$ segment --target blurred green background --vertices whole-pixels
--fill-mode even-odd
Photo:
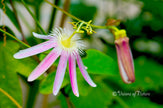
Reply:
[[[74,96],[71,89],[68,71],[66,73],[60,92],[57,96],[52,96],[52,88],[56,70],[52,68],[52,72],[41,77],[33,82],[27,82],[27,77],[38,64],[38,62],[31,57],[19,60],[13,59],[13,54],[21,49],[25,49],[26,47],[20,44],[8,36],[7,37],[6,46],[4,46],[3,35],[2,31],[0,34],[0,88],[6,91],[11,96],[24,108],[103,108],[146,108],[144,107],[153,108],[163,108],[163,30],[163,0],[48,0],[51,2],[66,10],[73,15],[85,21],[93,20],[94,25],[105,25],[107,19],[111,18],[120,19],[121,23],[117,28],[125,29],[130,40],[130,45],[134,59],[136,81],[132,84],[124,84],[119,74],[116,51],[113,37],[109,30],[95,29],[96,33],[91,35],[83,34],[82,37],[88,44],[88,48],[83,59],[84,64],[88,67],[88,72],[98,86],[95,88],[90,87],[84,80],[77,67],[77,75],[80,98]],[[42,42],[44,40],[37,39],[32,36],[32,32],[37,32],[41,34],[43,33],[36,23],[37,18],[44,30],[48,33],[55,27],[62,26],[69,28],[73,27],[67,23],[74,20],[62,15],[63,14],[42,0],[24,0],[26,5],[29,7],[36,19],[35,19],[33,19],[23,4],[21,0],[4,0],[6,15],[4,15],[3,4],[0,4],[0,28],[2,29],[5,24],[6,31],[12,34],[18,38],[22,39],[21,35],[25,35],[27,42],[32,46]],[[17,108],[17,106],[0,90],[0,108]],[[45,53],[37,55],[40,61],[47,55]],[[59,63],[56,60],[54,67]],[[15,8],[17,15],[15,13],[14,8]]]

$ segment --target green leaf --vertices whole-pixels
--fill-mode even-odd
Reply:
[[[141,57],[139,58],[135,61],[135,66],[136,70],[135,68],[136,76],[136,80],[135,84],[136,84],[140,87],[146,90],[149,89],[147,90],[151,89],[158,90],[160,86],[161,87],[162,86],[163,88],[163,81],[162,77],[159,76],[163,76],[163,69],[162,65],[161,65],[154,61],[146,58],[147,57]]]
[[[1,59],[0,66],[0,88],[4,90],[8,94],[19,104],[22,106],[22,94],[18,78],[16,72],[15,73],[14,68],[17,68],[16,63],[15,66],[11,65],[12,63],[8,61],[10,58],[9,56],[11,55],[9,51],[8,52],[8,47],[10,47],[10,50],[15,50],[14,49],[16,47],[10,46],[10,43],[7,42],[7,46],[3,46],[3,44],[4,43],[0,42],[0,61]],[[9,99],[5,94],[0,91],[0,107],[3,108],[17,108],[16,104]],[[12,48],[13,47],[13,49]]]
[[[56,72],[51,72],[41,83],[39,87],[39,89],[40,93],[44,94],[48,94],[52,93],[54,81]],[[65,86],[69,83],[69,77],[66,71],[66,74],[64,78],[64,80],[62,84],[61,88]]]
[[[61,106],[61,108],[69,108],[68,105],[66,101],[67,101],[65,96],[62,94],[60,94],[57,99],[60,100],[59,103]]]
[[[6,60],[7,62],[10,66],[14,72],[17,72],[27,77],[33,70],[37,65],[37,62],[31,58],[30,57],[28,58],[20,59],[16,59],[12,56],[21,49],[18,48],[20,48],[19,44],[13,41],[7,41],[6,43],[5,52],[5,56],[7,56]],[[1,42],[1,46],[3,43],[4,42]],[[2,56],[1,53],[0,56]]]
[[[87,56],[83,59],[84,64],[88,69],[86,70],[90,73],[95,74],[113,75],[117,75],[116,71],[115,70],[117,66],[116,62],[109,56],[108,56],[103,53],[99,51],[94,49],[91,49],[86,51],[87,52]]]
[[[111,100],[112,96],[112,92],[106,85],[101,82],[99,83],[97,83],[97,87],[93,88],[94,87],[90,87],[91,89],[88,94],[89,95],[83,96],[80,95],[79,97],[74,96],[74,95],[71,91],[70,98],[71,101],[75,107],[76,108],[104,108],[108,106],[111,102],[112,98]]]

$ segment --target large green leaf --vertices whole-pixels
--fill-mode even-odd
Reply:
[[[86,51],[87,52],[87,56],[84,58],[83,59],[84,64],[88,69],[86,70],[90,73],[95,74],[100,74],[113,75],[117,75],[117,72],[115,70],[117,66],[116,62],[109,56],[108,56],[103,53],[99,51],[94,49],[91,49]]]
[[[19,82],[18,78],[14,70],[14,68],[18,68],[17,67],[16,63],[14,67],[13,67],[12,63],[10,63],[9,59],[11,58],[10,55],[11,57],[10,51],[12,51],[16,48],[13,46],[11,46],[11,44],[7,42],[7,46],[3,46],[3,44],[4,43],[0,42],[0,62],[1,60],[0,65],[0,88],[2,89],[10,95],[13,99],[17,101],[18,104],[22,105],[22,95]],[[17,108],[16,104],[11,101],[5,94],[0,91],[0,107],[3,108]],[[11,47],[10,48],[10,49],[7,48]]]
[[[13,41],[7,41],[6,43],[5,52],[5,56],[7,56],[6,60],[7,62],[10,66],[14,72],[17,72],[27,77],[37,65],[37,62],[31,58],[30,57],[28,58],[20,59],[16,59],[12,56],[21,49],[18,48],[20,48],[19,44]],[[1,42],[1,44],[2,46],[3,42]]]
[[[53,72],[49,74],[41,83],[39,87],[40,93],[44,94],[48,94],[52,93],[53,87],[55,77],[55,73],[57,72]],[[66,74],[64,78],[64,80],[62,84],[61,88],[65,86],[69,83],[69,77],[67,75],[69,74]]]
[[[93,88],[94,87],[89,87],[91,88],[89,92],[86,96],[81,96],[80,94],[79,98],[75,96],[74,95],[71,91],[70,98],[70,99],[73,104],[76,108],[105,108],[111,103],[112,97],[112,92],[106,85],[101,82],[99,83],[97,83],[97,87]]]

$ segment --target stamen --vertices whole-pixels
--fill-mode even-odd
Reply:
[[[73,36],[74,36],[76,32],[73,32],[71,36],[67,39],[61,41],[62,45],[67,48],[69,48],[74,45],[74,44],[71,40]]]

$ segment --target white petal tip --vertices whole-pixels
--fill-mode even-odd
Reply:
[[[59,93],[57,91],[53,91],[53,95],[57,96],[56,95]]]
[[[92,87],[96,87],[98,85],[94,84],[91,84]]]
[[[28,77],[27,81],[30,82],[34,81],[35,79],[31,77]]]
[[[32,33],[34,36],[38,34],[34,32],[33,32]]]
[[[124,83],[129,84],[133,83],[134,82],[128,81],[124,81]]]
[[[18,54],[19,53],[17,53],[12,56],[16,59],[21,59]]]
[[[77,96],[75,97],[79,97],[79,94],[77,93],[73,95]]]
[[[32,32],[33,36],[37,38],[37,36],[38,38],[40,34],[38,34],[34,32]]]
[[[75,93],[73,94],[77,97],[79,97],[79,93]]]

